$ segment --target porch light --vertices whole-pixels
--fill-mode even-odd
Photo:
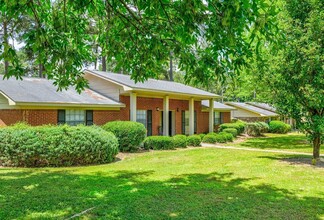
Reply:
[[[156,111],[159,111],[160,110],[159,107],[156,107]]]

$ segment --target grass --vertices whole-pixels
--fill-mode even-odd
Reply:
[[[226,145],[228,145],[240,147],[247,147],[251,148],[268,149],[279,150],[290,151],[299,152],[312,153],[312,146],[307,140],[306,136],[303,134],[299,133],[279,134],[274,134],[268,133],[263,135],[265,137],[250,138],[243,142],[235,143],[230,143]]]
[[[0,219],[66,219],[85,210],[92,209],[76,219],[320,219],[324,219],[324,168],[293,164],[286,162],[295,157],[271,153],[209,148],[196,148],[173,151],[159,151],[134,154],[121,161],[105,165],[83,167],[63,168],[24,169],[18,168],[0,168]]]

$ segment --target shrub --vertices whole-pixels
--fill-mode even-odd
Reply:
[[[173,143],[174,147],[185,148],[187,147],[187,137],[184,135],[177,135],[173,136]]]
[[[265,133],[269,131],[269,125],[267,123],[263,122],[256,122],[261,128],[261,133]]]
[[[200,134],[199,135],[201,139],[202,140],[206,134],[202,133]]]
[[[96,127],[77,126],[71,127],[66,125],[62,126],[42,126],[36,127],[22,126],[13,126],[0,129],[0,165],[9,166],[39,167],[48,166],[61,166],[82,165],[107,163],[113,161],[118,151],[118,140],[113,134]]]
[[[236,137],[238,133],[237,130],[238,129],[232,128],[226,128],[222,130],[224,131],[223,132],[229,133],[233,135],[233,137]]]
[[[126,151],[130,151],[130,152],[138,150],[141,144],[144,140],[146,136],[146,130],[144,125],[140,123],[136,122],[128,121],[112,121],[114,122],[109,122],[102,126],[104,130],[112,132],[117,138],[119,143],[119,149],[124,152]]]
[[[288,124],[283,123],[285,122],[277,121],[270,121],[269,126],[269,131],[272,133],[286,133],[290,131],[291,130],[291,126]]]
[[[145,138],[144,143],[144,148],[146,149],[163,150],[174,149],[174,145],[173,138],[166,136],[152,136]]]
[[[224,129],[231,128],[235,128],[237,130],[238,134],[240,134],[244,132],[245,124],[236,122],[237,123],[225,123],[220,125],[219,131],[223,131]]]
[[[191,135],[187,137],[187,145],[190,146],[201,146],[201,139],[199,135]]]
[[[202,142],[207,143],[211,143],[212,144],[217,143],[217,139],[216,135],[210,134],[206,134],[208,135],[205,135],[202,141]]]
[[[234,136],[230,133],[225,132],[221,132],[217,134],[220,136],[223,136],[225,138],[226,142],[228,141],[232,142],[234,138]]]
[[[245,131],[248,135],[253,136],[261,136],[262,126],[260,124],[256,123],[247,123],[245,127]]]

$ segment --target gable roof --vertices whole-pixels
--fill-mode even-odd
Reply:
[[[247,102],[247,104],[260,108],[264,109],[269,111],[276,112],[276,108],[266,103],[254,102]]]
[[[226,111],[234,110],[237,109],[231,106],[227,105],[226,105],[222,103],[214,101],[214,108],[215,110]],[[202,106],[209,108],[209,101],[207,100],[203,100],[202,102]]]
[[[279,115],[275,113],[270,111],[264,110],[264,109],[253,106],[246,103],[234,102],[226,102],[227,105],[229,105],[246,110],[260,115],[262,117],[272,117],[277,116]]]
[[[45,79],[23,77],[23,80],[17,80],[12,78],[5,80],[0,77],[0,93],[4,95],[9,101],[15,105],[26,105],[32,103],[36,105],[56,105],[60,104],[83,106],[110,107],[123,107],[124,105],[97,93],[94,90],[86,89],[79,94],[72,88],[67,89],[62,91],[57,91],[57,88],[53,85],[53,81]]]
[[[175,82],[162,80],[149,79],[143,83],[139,82],[135,83],[135,82],[130,75],[119,74],[108,72],[99,71],[93,70],[85,70],[85,72],[98,76],[112,82],[126,86],[133,90],[144,91],[159,92],[170,93],[183,94],[197,96],[201,96],[205,97],[214,98],[220,97],[219,95],[215,94],[199,89],[190,86]]]

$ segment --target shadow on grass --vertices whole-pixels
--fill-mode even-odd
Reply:
[[[324,170],[324,163],[323,161],[319,161],[315,164],[317,165],[312,165],[312,157],[310,156],[291,155],[290,155],[279,155],[275,156],[261,156],[257,158],[263,158],[267,159],[276,160],[280,161],[285,162],[291,165],[299,165],[310,166],[316,168],[323,168]],[[321,156],[322,160],[324,159],[323,155],[322,157]]]
[[[287,136],[282,135],[282,136],[269,137],[251,138],[246,140],[246,141],[239,144],[241,146],[253,148],[268,149],[274,149],[285,150],[289,149],[294,150],[307,150],[312,149],[312,145],[308,143],[305,136],[301,135],[285,135]]]
[[[85,210],[92,209],[81,216],[91,219],[271,219],[318,219],[324,215],[324,198],[308,197],[298,197],[285,189],[281,189],[274,186],[265,184],[254,186],[249,186],[248,182],[254,180],[246,178],[234,178],[232,173],[188,174],[179,176],[163,181],[149,180],[154,171],[134,172],[123,171],[110,173],[96,173],[92,175],[74,174],[67,172],[50,172],[27,173],[19,174],[15,172],[7,173],[6,178],[0,177],[0,219],[42,219],[46,218],[59,219],[65,219]]]

